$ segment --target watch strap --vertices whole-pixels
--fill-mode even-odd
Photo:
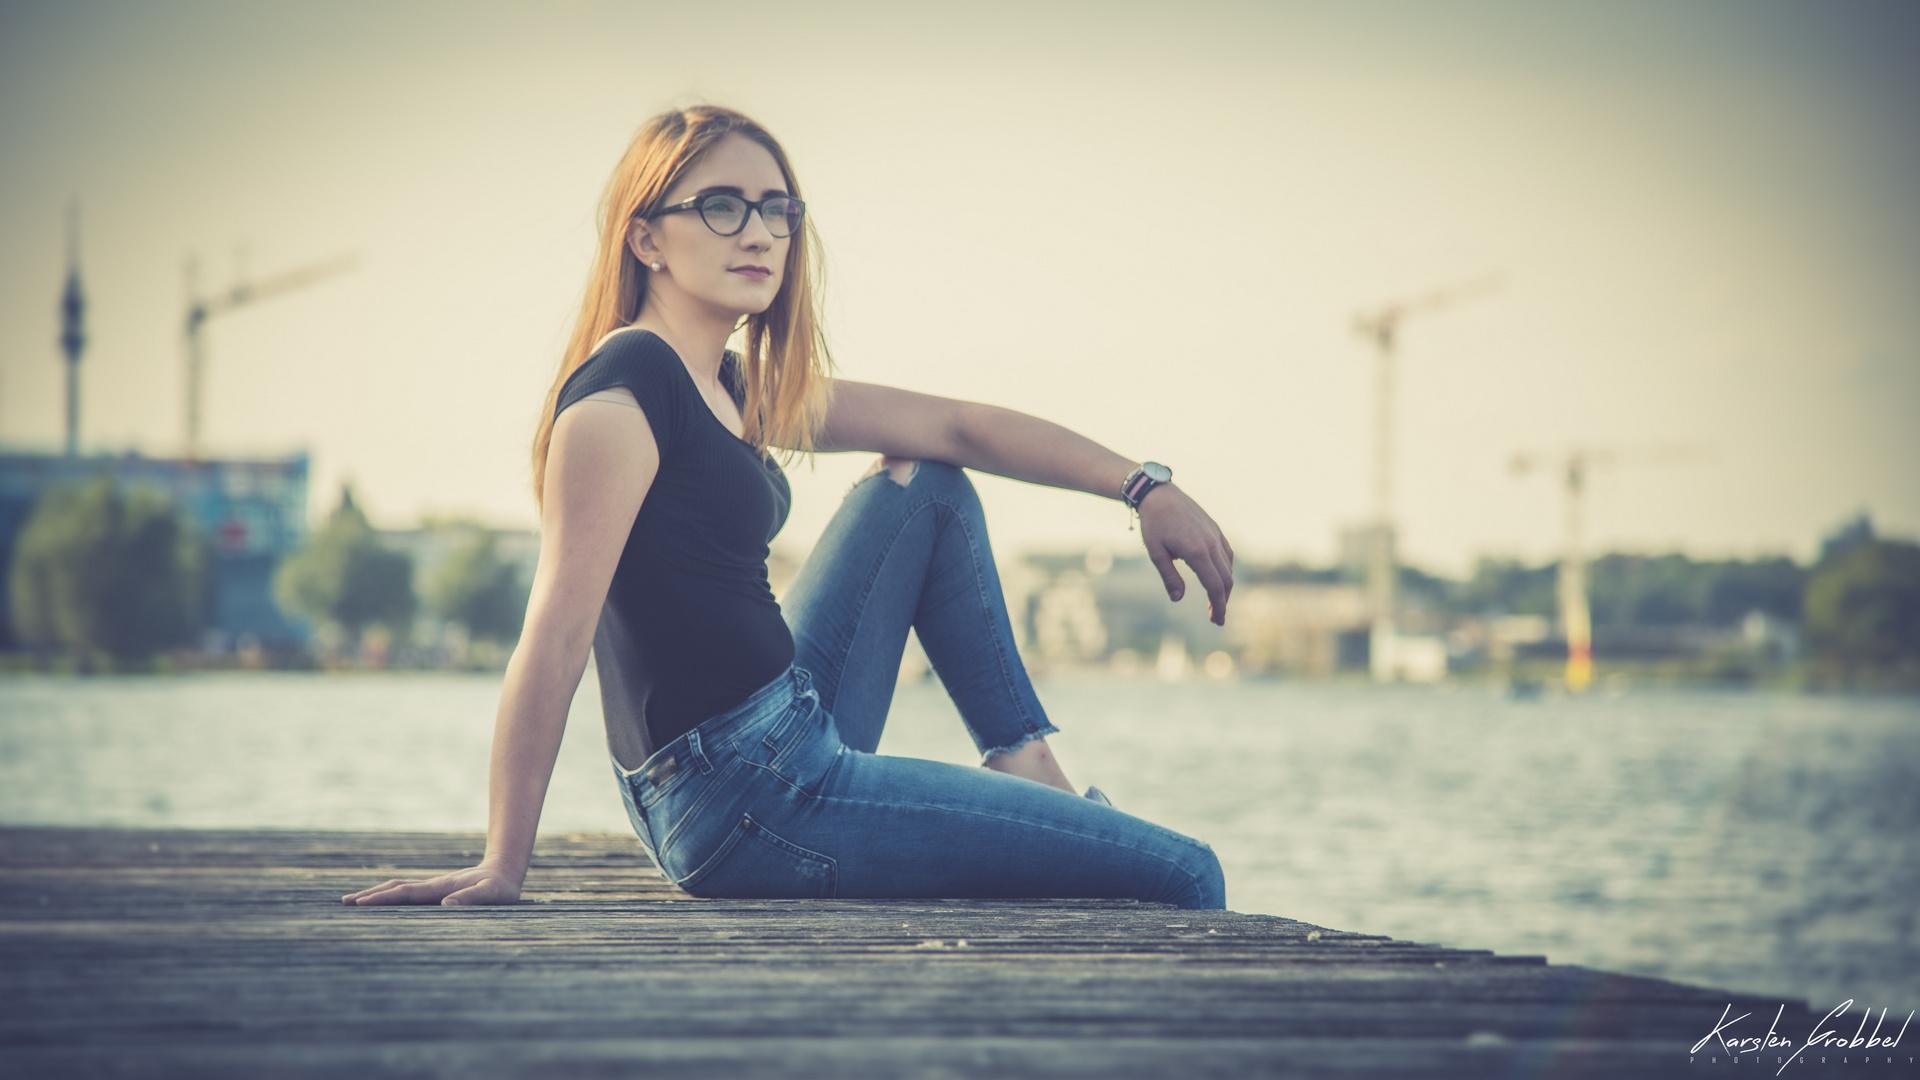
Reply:
[[[1121,489],[1121,499],[1132,509],[1137,511],[1140,501],[1146,493],[1161,482],[1148,475],[1144,464],[1135,468],[1126,478]]]

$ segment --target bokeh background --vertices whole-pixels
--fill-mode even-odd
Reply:
[[[1064,423],[1132,457],[1165,461],[1229,534],[1242,562],[1237,623],[1208,629],[1196,598],[1168,607],[1116,502],[979,477],[1016,620],[1071,773],[1136,812],[1213,841],[1228,867],[1232,905],[1333,926],[1839,1003],[1920,1006],[1920,698],[1920,137],[1920,14],[1905,2],[1449,3],[491,4],[0,3],[0,514],[12,606],[0,656],[0,825],[469,829],[484,827],[486,741],[537,547],[527,447],[584,284],[600,187],[640,121],[666,106],[712,100],[753,114],[786,143],[826,250],[827,328],[842,375],[1017,408]],[[1355,319],[1462,285],[1470,294],[1408,318],[1397,341],[1392,501],[1405,631],[1427,643],[1420,664],[1380,672],[1370,659],[1358,525],[1371,521],[1376,355]],[[544,829],[621,830],[591,675],[576,699]],[[192,303],[343,256],[353,267],[207,321],[200,452],[226,472],[186,466],[182,328]],[[1587,694],[1565,681],[1566,463],[1587,454],[1582,511],[1599,677]],[[910,654],[884,751],[973,760],[938,684]],[[869,460],[849,454],[790,467],[797,503],[773,559],[778,585]],[[77,541],[117,495],[62,486],[96,465],[149,495],[124,520],[161,521],[179,498],[184,532]],[[86,298],[75,468],[60,464],[67,431],[60,297],[76,272]],[[110,578],[135,602],[59,617],[19,600]],[[156,615],[205,601],[210,565],[230,588],[217,617]],[[18,539],[53,488],[67,492],[31,543]]]
[[[61,374],[48,317],[61,280],[67,201],[80,202],[92,341],[81,374],[85,444],[160,453],[180,445],[182,259],[198,252],[205,287],[224,287],[241,246],[254,277],[357,251],[358,271],[218,322],[210,335],[205,439],[220,451],[312,449],[316,514],[349,477],[374,523],[400,527],[428,512],[468,512],[505,526],[534,523],[525,445],[582,291],[598,191],[639,121],[668,104],[711,99],[760,117],[790,148],[829,257],[829,331],[845,375],[1012,406],[1065,423],[1130,455],[1169,462],[1247,554],[1330,556],[1334,523],[1367,512],[1370,353],[1349,327],[1357,311],[1494,271],[1503,290],[1408,328],[1402,350],[1400,540],[1410,560],[1460,572],[1482,551],[1547,555],[1560,536],[1556,490],[1507,478],[1510,453],[1587,442],[1711,446],[1711,460],[1599,478],[1597,543],[1810,556],[1822,530],[1863,509],[1895,534],[1920,531],[1920,303],[1920,137],[1912,7],[1900,3],[1452,4],[593,5],[8,4],[0,43],[0,438],[53,445],[61,436]],[[998,534],[1016,548],[1112,538],[1112,504],[988,484]],[[825,461],[805,485],[789,537],[814,537],[855,462]]]

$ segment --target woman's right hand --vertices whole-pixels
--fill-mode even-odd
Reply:
[[[449,906],[515,903],[519,896],[523,880],[484,864],[423,880],[391,879],[383,883],[343,897],[342,904],[350,906],[409,904],[438,904]]]

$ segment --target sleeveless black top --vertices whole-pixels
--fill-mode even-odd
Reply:
[[[621,386],[631,391],[647,417],[661,461],[618,563],[600,617],[593,647],[610,747],[624,767],[636,767],[656,750],[707,719],[728,710],[783,672],[793,662],[794,643],[767,581],[768,544],[786,521],[791,495],[779,465],[736,436],[713,414],[675,350],[650,330],[622,330],[602,344],[562,385],[554,416],[589,394]],[[728,353],[720,370],[723,383],[739,404],[745,401],[734,354]]]

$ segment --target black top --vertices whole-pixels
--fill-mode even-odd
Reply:
[[[554,417],[589,394],[616,387],[629,388],[645,414],[659,451],[660,465],[621,555],[601,615],[593,646],[610,746],[625,767],[635,767],[654,751],[709,718],[728,710],[783,672],[794,659],[794,643],[767,581],[768,543],[786,521],[791,489],[779,465],[733,434],[714,414],[673,348],[649,330],[624,330],[611,337],[569,376],[558,397]],[[733,354],[728,353],[720,370],[723,383],[739,404],[744,398]]]

